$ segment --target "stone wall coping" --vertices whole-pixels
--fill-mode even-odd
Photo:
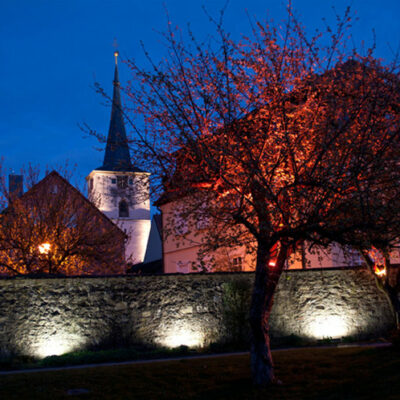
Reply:
[[[88,279],[127,279],[125,278],[134,279],[143,279],[157,277],[163,278],[188,277],[198,277],[223,276],[239,276],[254,275],[254,271],[226,272],[212,272],[208,273],[204,272],[182,273],[154,274],[136,274],[114,275],[76,275],[72,276],[50,275],[25,275],[8,277],[10,276],[0,276],[0,282],[2,281],[45,280],[65,280]],[[311,273],[335,271],[346,270],[365,270],[365,266],[343,266],[341,267],[319,268],[296,269],[284,270],[283,274],[307,274]],[[393,267],[400,267],[400,265],[393,265]]]

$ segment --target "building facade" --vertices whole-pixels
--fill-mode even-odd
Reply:
[[[181,210],[185,205],[185,199],[179,200],[163,201],[158,204],[162,212],[163,236],[163,264],[165,273],[188,273],[206,271],[212,272],[225,271],[233,272],[238,271],[255,271],[256,259],[254,252],[249,252],[245,246],[230,247],[226,248],[222,247],[210,252],[204,257],[202,249],[208,230],[213,228],[211,221],[193,221],[179,217],[177,210]],[[288,269],[331,268],[362,265],[363,260],[359,253],[350,249],[345,250],[336,243],[332,243],[328,248],[318,250],[314,248],[309,249],[306,244],[294,254],[289,257],[286,267]],[[391,254],[391,263],[400,265],[400,250],[393,250]]]

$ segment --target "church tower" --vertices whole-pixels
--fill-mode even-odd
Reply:
[[[118,52],[115,52],[115,69],[113,85],[113,93],[111,117],[103,165],[90,173],[87,178],[89,197],[96,206],[129,236],[125,246],[125,256],[126,262],[136,264],[144,261],[151,224],[150,215],[149,182],[149,173],[143,171],[133,165],[131,161],[123,117],[120,93],[120,86],[118,74]]]

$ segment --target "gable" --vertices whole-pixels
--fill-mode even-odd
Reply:
[[[128,236],[110,219],[104,214],[77,189],[58,173],[53,171],[22,195],[19,200],[25,204],[33,203],[38,206],[40,202],[45,202],[44,206],[50,206],[53,202],[55,207],[56,206],[66,202],[77,212],[86,212],[90,214],[97,223],[99,223],[102,228],[111,230],[123,240]],[[63,197],[61,201],[58,199],[59,195]]]

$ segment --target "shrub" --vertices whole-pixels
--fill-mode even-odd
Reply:
[[[250,306],[251,292],[250,282],[246,279],[237,279],[223,284],[222,307],[222,314],[223,322],[226,334],[225,335],[227,341],[238,345],[240,347],[248,347],[250,340],[249,313]]]

